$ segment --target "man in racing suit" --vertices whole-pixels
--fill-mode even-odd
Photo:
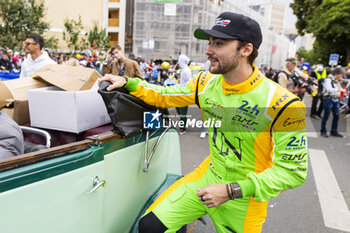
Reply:
[[[107,80],[113,83],[106,89],[109,90],[123,86],[133,95],[152,105],[163,107],[178,107],[196,104],[200,106],[203,120],[210,120],[215,123],[208,127],[210,154],[197,169],[176,182],[155,201],[139,222],[139,233],[175,232],[185,225],[206,214],[212,218],[218,232],[255,233],[261,231],[266,215],[268,200],[275,197],[282,191],[294,188],[304,183],[307,172],[307,138],[305,132],[305,107],[298,97],[263,76],[253,64],[262,40],[261,30],[257,22],[250,18],[239,14],[224,12],[217,18],[212,30],[197,29],[194,34],[196,38],[210,40],[206,54],[211,63],[209,72],[202,72],[192,79],[183,87],[178,85],[167,87],[156,86],[138,79],[109,75],[104,76],[100,81]]]

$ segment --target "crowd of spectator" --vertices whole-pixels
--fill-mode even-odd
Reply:
[[[297,58],[287,58],[285,69],[277,70],[265,67],[260,70],[265,76],[278,83],[302,99],[307,92],[312,96],[312,100],[309,113],[311,118],[316,120],[321,119],[321,136],[326,137],[332,136],[339,137],[344,137],[338,131],[338,123],[341,113],[346,113],[345,118],[350,117],[350,100],[349,96],[350,76],[350,62],[347,67],[342,67],[339,65],[335,67],[325,67],[321,64],[313,66],[301,64],[298,64]],[[327,133],[326,124],[329,118],[331,111],[333,116],[330,132],[330,134]]]
[[[46,53],[54,63],[59,64],[93,68],[103,75],[109,72],[107,67],[111,69],[110,65],[112,61],[116,61],[121,59],[116,57],[115,54],[111,54],[111,49],[115,50],[116,48],[123,53],[123,52],[118,44],[107,51],[102,51],[95,45],[91,45],[93,46],[79,52],[73,53],[50,51],[46,49],[42,49],[39,45],[39,49],[46,57]],[[169,78],[169,73],[175,73],[178,68],[176,64],[177,60],[172,60],[164,61],[159,59],[147,61],[143,58],[139,57],[135,58],[134,54],[130,54],[128,58],[123,54],[122,59],[125,59],[127,64],[126,73],[130,75],[129,72],[130,68],[128,66],[132,63],[136,74],[131,76],[147,80],[153,83],[164,84],[165,79]],[[24,41],[23,46],[23,50],[13,52],[13,50],[5,48],[0,48],[0,72],[20,74],[23,62],[32,56],[29,49],[37,43]],[[160,73],[162,74],[158,83],[158,78],[152,78],[152,72]],[[113,67],[113,73],[117,68],[119,71],[119,67]],[[164,66],[165,62],[169,64],[169,66]],[[119,62],[115,62],[114,64],[119,64]],[[162,67],[162,63],[164,63]]]
[[[119,45],[114,46],[107,51],[102,51],[95,45],[77,53],[50,52],[42,49],[43,44],[37,42],[35,38],[27,38],[23,45],[23,51],[14,51],[10,49],[0,48],[0,72],[11,73],[24,73],[27,75],[32,73],[26,73],[23,67],[35,54],[35,46],[40,53],[36,55],[40,57],[42,52],[43,56],[47,56],[53,63],[84,67],[96,69],[102,75],[109,73],[116,75],[126,75],[132,78],[137,77],[159,85],[173,85],[179,82],[181,70],[177,60],[154,60],[146,61],[144,58],[136,57],[132,54],[127,57],[122,49]],[[312,96],[312,103],[310,107],[310,117],[316,119],[322,119],[323,103],[323,96],[325,91],[323,81],[327,78],[335,79],[333,74],[334,68],[342,68],[336,72],[341,72],[343,76],[339,80],[341,86],[344,90],[340,98],[340,111],[348,112],[350,108],[350,101],[348,97],[348,89],[350,77],[350,66],[344,67],[325,68],[321,65],[316,65],[312,66],[307,63],[299,64],[296,58],[287,58],[285,67],[281,69],[275,69],[264,66],[260,70],[266,77],[278,83],[302,99],[307,92]],[[192,71],[192,76],[197,72]],[[44,64],[48,64],[47,60]]]

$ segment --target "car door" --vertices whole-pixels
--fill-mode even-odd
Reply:
[[[105,149],[106,153],[105,158],[105,177],[107,181],[107,185],[105,192],[103,218],[103,233],[129,233],[137,217],[147,201],[152,195],[162,184],[165,180],[168,174],[181,175],[181,167],[179,137],[176,130],[169,130],[159,142],[159,146],[157,147],[150,163],[148,172],[144,172],[145,152],[145,140],[142,134],[129,138],[120,140],[119,143],[109,143],[102,145]],[[149,143],[149,150],[150,152],[163,131],[155,133]]]
[[[103,154],[98,152],[102,149],[96,146],[89,146],[87,149],[60,157],[5,171],[0,173],[0,232],[13,233],[25,232],[28,233],[75,233],[79,232],[90,233],[96,233],[101,231],[104,190],[103,184],[93,192],[88,193],[93,187],[93,182],[98,185],[97,178],[101,181],[104,179],[104,159]]]

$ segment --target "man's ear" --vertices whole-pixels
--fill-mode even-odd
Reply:
[[[253,51],[253,45],[251,43],[247,43],[246,45],[241,48],[241,55],[247,57],[249,57]]]

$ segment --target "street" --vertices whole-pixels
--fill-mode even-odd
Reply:
[[[350,206],[350,163],[349,153],[350,143],[349,137],[350,135],[349,118],[347,124],[339,122],[339,131],[347,136],[344,138],[329,137],[329,138],[320,137],[319,130],[320,119],[310,119],[307,114],[307,125],[309,152],[309,168],[307,180],[303,185],[293,190],[289,190],[281,194],[276,198],[269,201],[267,217],[262,232],[265,233],[315,233],[337,233],[350,232],[350,215],[348,206]],[[200,164],[201,162],[209,153],[208,137],[205,139],[200,139],[198,129],[189,129],[186,134],[180,135],[182,159],[182,163],[183,175],[187,174]],[[216,232],[215,228],[208,216],[204,216],[208,225],[203,225],[200,221],[196,221],[188,225],[187,229],[189,233],[203,233]],[[197,106],[191,106],[187,114],[199,120],[200,114]],[[311,97],[306,96],[304,101],[306,106],[310,108],[311,102]],[[171,110],[171,114],[175,114],[175,110]],[[344,118],[344,113],[340,118]],[[332,116],[328,121],[331,122]]]

